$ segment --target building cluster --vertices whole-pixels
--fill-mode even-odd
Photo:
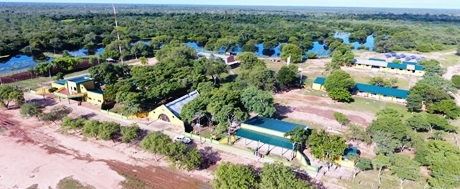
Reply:
[[[407,103],[408,91],[394,88],[377,86],[368,84],[358,83],[357,83],[353,89],[352,94],[357,96],[369,98],[377,100],[387,101],[400,103],[404,104]],[[312,85],[312,88],[316,90],[325,90],[324,83],[325,85],[326,79],[327,78],[321,77],[317,77],[314,81]]]
[[[352,66],[359,68],[363,68],[368,69],[385,72],[401,74],[405,74],[418,76],[422,76],[426,73],[423,70],[423,66],[419,65],[415,62],[403,62],[399,63],[387,62],[384,60],[372,58],[368,59],[370,60],[360,59],[355,59],[352,64]]]

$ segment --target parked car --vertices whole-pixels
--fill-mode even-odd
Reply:
[[[175,142],[179,141],[184,143],[187,144],[191,142],[191,139],[187,137],[181,135],[179,136],[175,136],[173,139],[174,143]]]

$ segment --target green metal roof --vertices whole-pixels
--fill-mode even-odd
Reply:
[[[400,98],[407,98],[408,94],[408,91],[406,90],[397,89],[393,88],[383,87],[366,84],[357,83],[355,86],[355,90],[361,91],[362,92],[366,92],[375,94],[379,94],[389,96]]]
[[[293,143],[290,142],[289,139],[272,135],[262,133],[249,130],[245,129],[240,129],[236,132],[236,136],[237,136],[255,141],[259,141],[263,143],[272,145],[288,149],[295,149],[295,144],[293,147]]]
[[[78,84],[88,82],[86,81],[91,81],[92,79],[88,76],[90,75],[83,75],[85,76],[81,76],[72,78],[65,79],[68,81],[73,82]]]
[[[314,83],[324,85],[325,83],[326,78],[322,77],[317,77],[314,81]]]
[[[295,127],[299,126],[307,128],[309,127],[303,125],[297,124],[292,123],[274,119],[267,118],[259,116],[257,116],[255,117],[250,119],[244,122],[246,124],[259,127],[276,131],[285,133],[286,132],[294,130]]]
[[[392,68],[403,69],[407,69],[408,64],[409,65],[413,65],[415,66],[415,70],[418,70],[419,71],[423,69],[423,66],[419,65],[417,65],[405,63],[397,64],[399,63],[388,63],[387,67]]]
[[[66,84],[66,80],[58,80],[54,82],[54,83],[62,85],[65,85]]]
[[[67,80],[68,81],[73,82],[79,84],[84,83],[88,81],[91,81],[92,80],[89,75],[85,75],[81,76],[70,78],[54,81],[56,82],[53,82],[61,85],[65,85]]]
[[[88,90],[86,91],[91,92],[99,94],[104,94],[103,90],[97,89],[90,89],[92,90]]]

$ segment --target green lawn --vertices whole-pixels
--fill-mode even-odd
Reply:
[[[454,55],[445,55],[440,57],[444,58],[439,60],[443,68],[445,68],[459,64],[460,56]]]
[[[67,23],[71,23],[76,21],[76,19],[64,19],[66,20],[61,20],[61,22]]]
[[[354,181],[348,180],[341,180],[337,179],[335,184],[345,187],[345,188],[362,189],[377,188],[379,183],[378,182],[378,170],[369,170],[371,171],[366,171],[359,173],[356,177]],[[395,175],[391,175],[389,171],[384,171],[381,178],[381,184],[380,188],[391,189],[400,187],[400,181]],[[422,184],[423,177],[420,181],[407,181],[403,183],[403,188],[420,189],[424,188]]]
[[[386,102],[375,100],[364,98],[356,97],[352,97],[354,98],[354,102],[350,103],[340,103],[332,104],[331,106],[339,108],[347,109],[357,111],[376,113],[380,110],[387,108],[391,108],[396,110],[403,114],[405,120],[406,119],[410,117],[411,117],[411,113],[407,111],[407,109],[404,105],[393,103]]]
[[[95,189],[95,187],[88,185],[83,184],[77,180],[75,180],[71,177],[67,177],[59,181],[58,186],[57,184],[57,189]]]
[[[55,77],[50,77],[52,78],[46,77],[40,77],[38,78],[30,79],[11,83],[8,85],[12,85],[27,89],[34,89],[39,88],[41,83],[45,83],[47,82],[54,81],[55,79]],[[82,70],[84,71],[81,71],[70,73],[64,76],[67,77],[65,78],[70,77],[84,74],[88,74],[88,70]]]

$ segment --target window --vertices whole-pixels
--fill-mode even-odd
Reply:
[[[74,88],[72,89],[76,91],[77,90],[76,87],[72,87]]]
[[[90,97],[87,98],[90,100],[92,100],[92,98]]]
[[[101,100],[98,100],[98,102],[101,102]]]
[[[175,116],[172,116],[172,118],[175,118]]]

